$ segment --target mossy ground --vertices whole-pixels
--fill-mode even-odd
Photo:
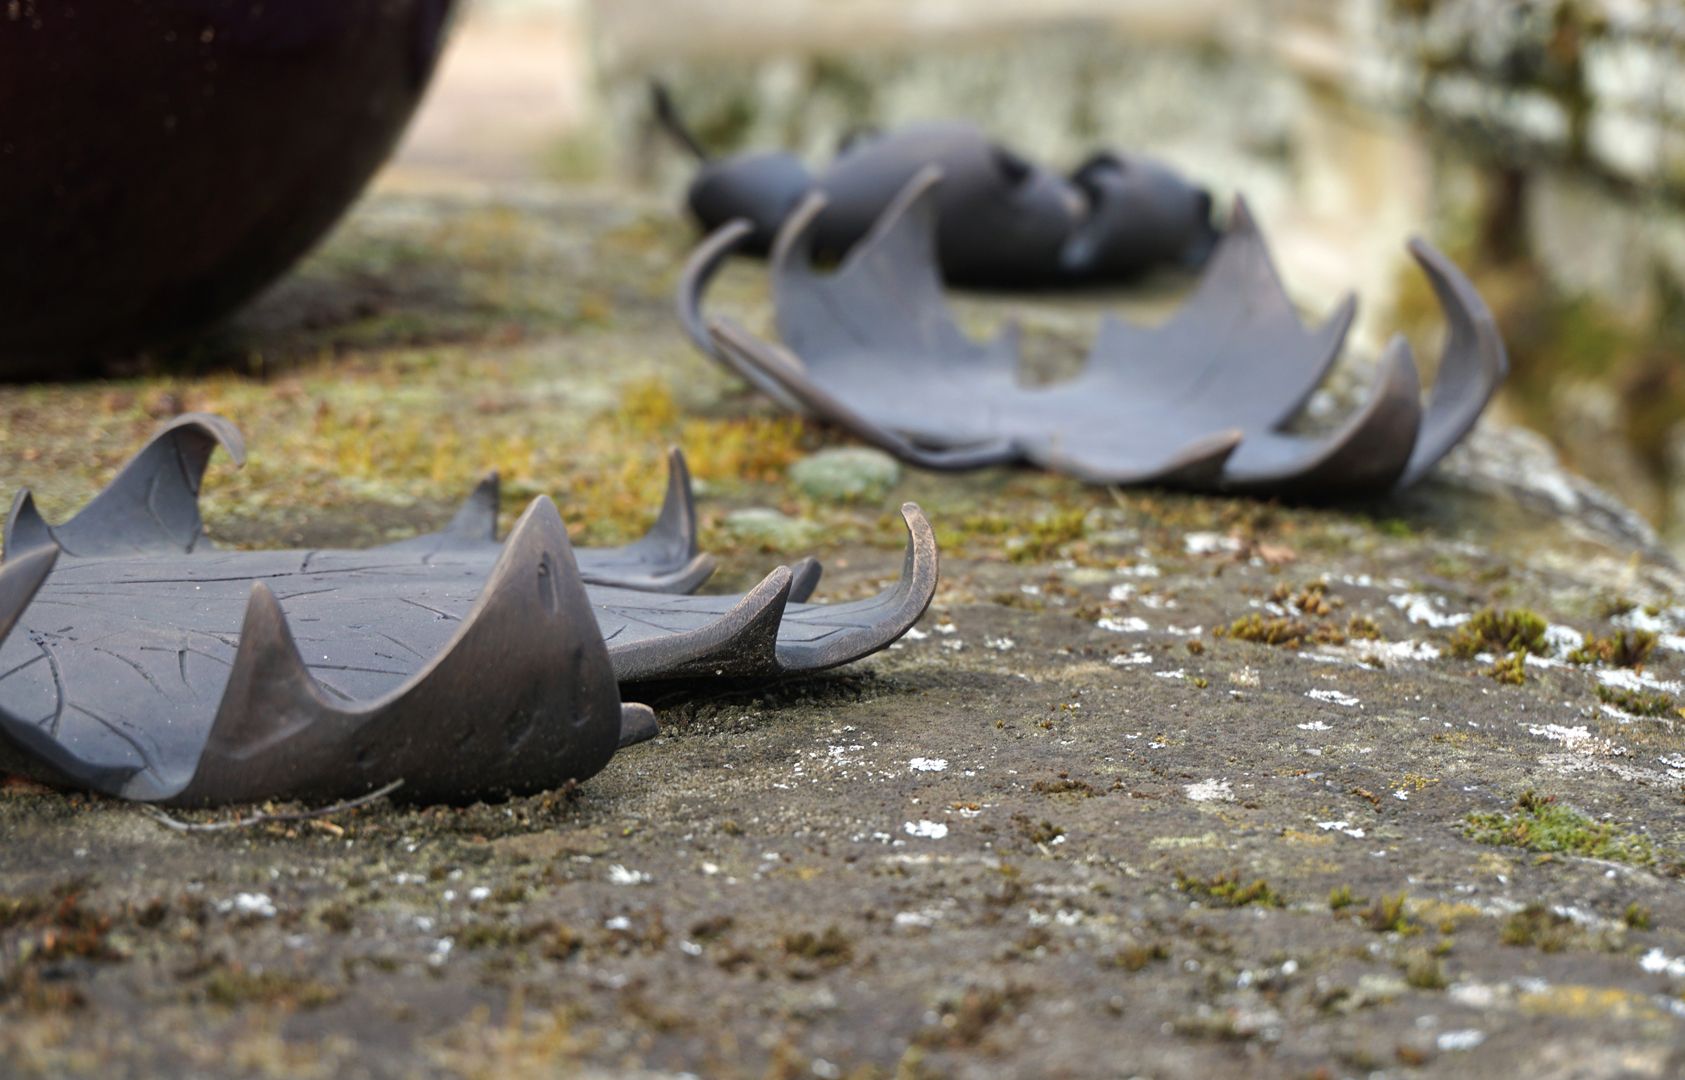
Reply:
[[[186,408],[223,412],[244,427],[252,452],[244,472],[213,467],[205,503],[215,537],[238,545],[361,544],[436,526],[487,467],[502,471],[509,515],[535,493],[553,493],[579,538],[600,543],[635,536],[658,506],[665,444],[682,442],[700,481],[703,543],[723,557],[720,588],[753,581],[778,557],[733,546],[718,524],[731,509],[766,505],[824,525],[825,599],[866,594],[898,570],[900,501],[923,504],[944,545],[943,587],[918,636],[835,675],[762,688],[649,688],[665,731],[575,790],[472,808],[377,807],[315,821],[182,836],[126,805],[10,783],[0,794],[0,1060],[18,1074],[552,1075],[558,1072],[800,1076],[1071,1075],[1346,1075],[1377,1070],[1667,1076],[1681,1066],[1685,981],[1668,966],[1685,956],[1685,739],[1672,716],[1631,717],[1597,699],[1606,664],[1526,663],[1521,685],[1494,683],[1480,661],[1445,655],[1453,630],[1410,621],[1412,596],[1440,615],[1516,609],[1609,640],[1633,610],[1610,595],[1671,611],[1676,574],[1549,511],[1440,483],[1376,506],[1309,508],[1153,491],[1112,492],[1022,470],[943,477],[910,472],[878,503],[818,504],[786,481],[790,462],[843,436],[783,417],[694,354],[672,323],[669,293],[689,233],[656,209],[566,192],[508,198],[391,188],[371,196],[304,270],[207,350],[156,358],[151,373],[102,384],[0,389],[0,488],[31,484],[55,520],[77,507],[162,417]],[[1508,814],[1530,789],[1649,854],[1641,861],[1474,836],[1468,822]],[[1094,300],[1077,309],[1011,300],[1045,341],[1080,342]],[[741,266],[721,281],[719,305],[764,320],[760,273]],[[1643,662],[1644,679],[1679,680],[1685,659],[1663,641]],[[1211,632],[1272,619],[1301,624],[1294,635]]]

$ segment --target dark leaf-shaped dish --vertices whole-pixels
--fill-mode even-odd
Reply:
[[[928,166],[942,169],[946,181],[936,196],[935,255],[949,282],[996,286],[1039,286],[1130,278],[1162,265],[1195,268],[1205,261],[1217,236],[1210,219],[1211,197],[1163,162],[1135,154],[1100,151],[1065,176],[998,143],[976,125],[963,121],[924,121],[893,130],[852,132],[829,165],[813,173],[793,153],[752,151],[714,158],[685,123],[665,88],[655,86],[655,116],[700,162],[686,200],[692,215],[706,231],[740,219],[748,225],[741,249],[761,255],[771,248],[781,226],[811,192],[827,199],[811,224],[813,246],[821,257],[834,258],[860,241],[904,187]]]
[[[780,232],[771,269],[779,346],[727,319],[706,320],[701,307],[709,279],[749,229],[741,224],[724,227],[697,250],[680,285],[679,314],[700,348],[787,406],[825,419],[917,466],[955,470],[1020,460],[1105,484],[1153,483],[1322,498],[1381,492],[1418,481],[1472,428],[1507,371],[1506,355],[1491,314],[1467,278],[1430,244],[1414,239],[1409,248],[1435,291],[1450,329],[1426,405],[1414,357],[1401,335],[1389,342],[1364,405],[1329,432],[1305,435],[1290,428],[1339,355],[1356,308],[1349,296],[1319,328],[1305,328],[1284,291],[1263,237],[1242,200],[1191,298],[1164,325],[1148,328],[1107,317],[1083,370],[1073,379],[1045,386],[1022,385],[1015,327],[986,344],[967,338],[949,313],[933,252],[937,172],[928,170],[912,183],[834,273],[817,272],[810,251],[811,228],[823,200],[809,198]]]
[[[903,508],[911,535],[903,578],[879,598],[835,605],[801,604],[819,576],[817,563],[778,569],[746,596],[683,596],[706,576],[711,561],[695,551],[694,513],[681,459],[676,458],[667,502],[652,533],[627,548],[572,551],[558,511],[548,499],[535,499],[506,540],[495,540],[496,487],[484,483],[439,534],[366,550],[219,551],[206,542],[197,502],[201,475],[218,444],[242,458],[238,431],[215,417],[184,416],[165,428],[81,513],[60,526],[48,526],[25,491],[12,504],[0,571],[0,770],[138,800],[187,804],[356,795],[402,778],[408,799],[449,801],[548,788],[598,772],[617,747],[655,733],[653,716],[641,706],[620,706],[617,681],[780,674],[843,664],[891,643],[921,615],[936,586],[936,553],[930,527],[915,506]]]

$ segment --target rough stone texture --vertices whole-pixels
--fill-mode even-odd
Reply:
[[[735,541],[755,546],[767,551],[795,552],[817,541],[819,531],[815,523],[790,516],[774,509],[762,507],[752,507],[736,511],[727,516],[723,524],[727,534]]]
[[[827,596],[866,596],[899,564],[893,507],[910,498],[926,507],[944,543],[944,588],[917,632],[887,654],[824,678],[704,696],[667,686],[646,691],[665,732],[575,791],[459,810],[381,807],[211,833],[174,832],[133,807],[10,784],[0,794],[0,1056],[13,1074],[584,1075],[1345,1075],[1422,1066],[1443,1075],[1673,1076],[1685,1062],[1685,740],[1673,714],[1643,720],[1611,712],[1594,692],[1603,680],[1685,694],[1685,638],[1667,636],[1641,675],[1539,658],[1518,687],[1485,676],[1491,661],[1448,657],[1446,621],[1489,604],[1531,608],[1578,635],[1638,623],[1682,633],[1681,578],[1616,502],[1563,472],[1535,436],[1490,428],[1431,483],[1397,502],[1322,510],[1146,491],[1115,493],[1025,471],[903,476],[879,501],[813,500],[790,481],[791,464],[842,439],[784,418],[692,353],[672,324],[668,291],[688,233],[657,208],[540,186],[494,191],[394,181],[365,202],[327,248],[213,348],[156,361],[162,372],[100,385],[0,389],[0,488],[30,482],[55,521],[94,491],[158,416],[186,408],[227,412],[262,450],[243,473],[212,469],[205,496],[210,530],[225,544],[367,543],[436,526],[485,466],[502,468],[510,514],[534,490],[555,491],[581,538],[635,536],[658,504],[665,444],[683,443],[702,487],[703,542],[724,555],[721,588],[752,581],[774,561],[723,528],[733,510],[769,506],[822,527]],[[1468,815],[1507,814],[1528,790],[1610,825],[1625,862],[1476,842]],[[967,302],[967,324],[1022,314],[1032,355],[1054,367],[1080,352],[1102,298]],[[1297,621],[1329,643],[1272,646],[1214,632],[1251,617]],[[760,273],[734,266],[720,283],[720,304],[755,321],[768,315]],[[250,369],[186,373],[208,358],[242,358]]]
[[[827,450],[810,455],[793,464],[790,470],[790,480],[806,494],[819,499],[847,501],[866,499],[881,499],[900,479],[901,471],[899,463],[887,453],[868,447],[847,447]]]

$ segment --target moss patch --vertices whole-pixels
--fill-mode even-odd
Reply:
[[[1513,813],[1471,813],[1465,820],[1465,834],[1477,843],[1501,846],[1511,846],[1542,853],[1560,853],[1650,866],[1656,862],[1656,852],[1650,841],[1613,823],[1595,821],[1549,797],[1527,792],[1516,802]]]
[[[1472,658],[1482,653],[1531,653],[1537,655],[1548,655],[1550,651],[1546,638],[1548,623],[1536,613],[1526,609],[1502,610],[1488,607],[1478,612],[1452,634],[1448,650],[1452,656]]]
[[[1235,908],[1250,906],[1282,907],[1285,903],[1264,879],[1245,882],[1237,870],[1207,878],[1203,878],[1178,871],[1176,875],[1176,887],[1186,894],[1216,906]]]
[[[1548,953],[1566,951],[1580,936],[1571,918],[1534,903],[1506,918],[1499,934],[1502,944],[1515,947],[1532,947]]]
[[[1496,661],[1487,669],[1486,674],[1495,681],[1509,685],[1520,685],[1526,682],[1525,664],[1527,653],[1521,649]]]
[[[1599,700],[1633,716],[1646,717],[1664,717],[1676,715],[1680,710],[1676,701],[1665,693],[1624,689],[1598,683],[1594,692]]]
[[[209,976],[202,989],[204,1000],[229,1009],[251,1005],[261,1005],[284,1008],[311,1009],[320,1008],[338,1001],[344,992],[340,988],[308,978],[272,971],[252,971],[237,967],[220,968]]]
[[[1610,637],[1597,637],[1587,633],[1582,645],[1568,654],[1568,661],[1578,664],[1601,664],[1620,667],[1639,667],[1648,660],[1658,643],[1658,636],[1653,632],[1641,630],[1622,630]]]

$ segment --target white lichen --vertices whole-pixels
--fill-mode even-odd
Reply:
[[[1207,779],[1192,784],[1184,785],[1184,790],[1188,799],[1195,802],[1235,802],[1230,780]]]

